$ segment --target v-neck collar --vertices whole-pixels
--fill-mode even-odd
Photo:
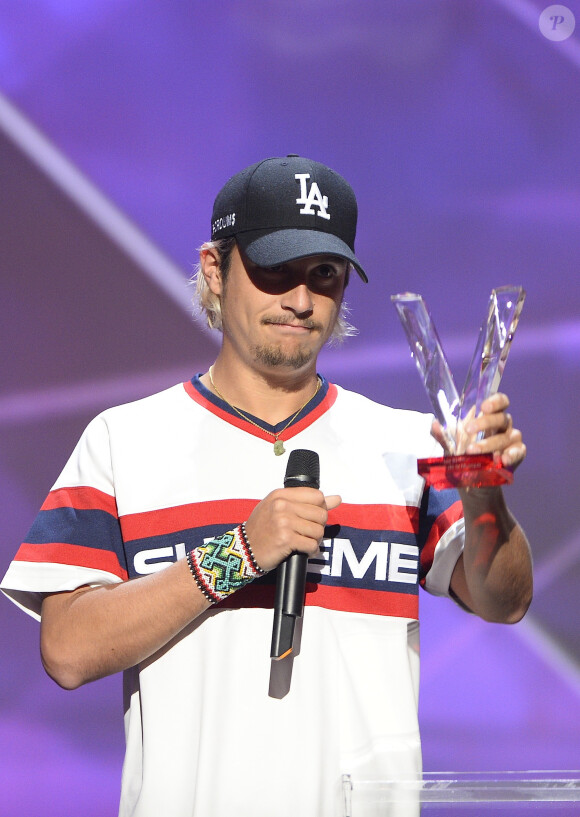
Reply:
[[[197,373],[192,379],[183,384],[186,391],[193,400],[217,416],[229,423],[251,434],[265,440],[272,441],[273,435],[279,435],[278,439],[284,442],[290,439],[313,423],[333,405],[337,396],[337,390],[335,385],[328,382],[324,377],[320,375],[321,385],[319,391],[298,414],[287,428],[283,428],[290,418],[290,416],[275,425],[271,425],[248,412],[243,412],[252,422],[245,419],[234,411],[230,405],[216,395],[203,384],[200,379],[201,375]],[[285,430],[279,434],[280,428]]]

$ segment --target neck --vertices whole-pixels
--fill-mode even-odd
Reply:
[[[293,372],[281,367],[285,371],[262,372],[255,369],[245,370],[243,366],[229,367],[220,354],[211,368],[212,379],[207,372],[200,380],[211,390],[236,407],[263,420],[271,425],[275,425],[288,417],[314,396],[319,385],[314,362],[306,371]]]

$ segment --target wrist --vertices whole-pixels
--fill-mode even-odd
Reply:
[[[490,486],[492,487],[470,488],[458,488],[465,515],[471,512],[478,514],[488,511],[497,512],[502,512],[507,510],[507,506],[503,490],[501,486]]]
[[[245,522],[235,528],[187,552],[187,560],[190,571],[199,589],[210,603],[216,603],[227,598],[239,589],[265,573],[255,560],[245,529]]]

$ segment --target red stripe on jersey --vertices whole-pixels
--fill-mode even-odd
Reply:
[[[104,511],[117,518],[117,512],[116,501],[114,497],[94,488],[87,486],[80,486],[78,487],[65,487],[51,491],[42,506],[40,511],[46,511],[58,508],[69,507],[78,510],[99,510]]]
[[[414,594],[406,594],[387,591],[340,587],[307,582],[306,586],[305,605],[347,612],[380,615],[418,619],[418,596]],[[263,584],[250,584],[236,592],[228,599],[219,603],[218,607],[233,609],[251,607],[274,608],[275,586]]]
[[[243,499],[232,499],[201,502],[188,504],[170,508],[125,515],[121,517],[121,526],[125,542],[148,537],[217,524],[239,524],[247,519],[257,504],[259,500]]]
[[[121,526],[125,542],[189,529],[222,524],[238,524],[248,519],[259,501],[251,499],[230,499],[187,504],[170,508],[125,515],[121,517]],[[338,524],[362,530],[389,530],[413,533],[418,531],[419,510],[413,507],[386,505],[352,505],[344,503],[329,513],[328,525]]]
[[[421,563],[423,576],[429,570],[433,562],[436,547],[442,536],[459,520],[463,517],[463,507],[461,501],[457,501],[436,518],[431,528],[424,546],[421,552]]]
[[[418,596],[414,594],[406,594],[387,591],[350,588],[319,584],[311,584],[307,582],[306,589],[305,604],[349,612],[392,616],[418,619]]]
[[[411,506],[403,506],[384,504],[375,504],[363,505],[343,503],[335,509],[329,512],[328,525],[338,524],[363,530],[389,530],[413,533],[417,533],[419,524],[419,508]]]
[[[14,561],[69,565],[75,567],[84,567],[109,572],[124,580],[128,578],[127,572],[121,567],[115,554],[109,551],[64,543],[52,543],[39,545],[23,543],[20,547],[15,557]]]
[[[217,406],[202,395],[191,382],[187,381],[183,385],[188,395],[197,403],[226,422],[263,440],[271,442],[273,439],[273,435],[259,427],[254,425],[240,416],[231,413]],[[339,392],[334,384],[329,384],[327,393],[322,401],[315,408],[299,421],[294,423],[282,432],[277,438],[283,441],[288,441],[313,423],[333,405]]]
[[[211,402],[200,393],[190,381],[186,381],[183,385],[187,393],[193,400],[204,408],[228,423],[249,433],[264,440],[271,440],[272,436],[258,427],[254,426],[240,416],[234,415]]]

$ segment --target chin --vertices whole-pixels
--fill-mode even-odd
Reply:
[[[271,367],[283,367],[296,370],[301,369],[311,363],[315,356],[315,354],[312,349],[299,348],[291,351],[285,349],[278,344],[256,346],[253,350],[255,361]]]

